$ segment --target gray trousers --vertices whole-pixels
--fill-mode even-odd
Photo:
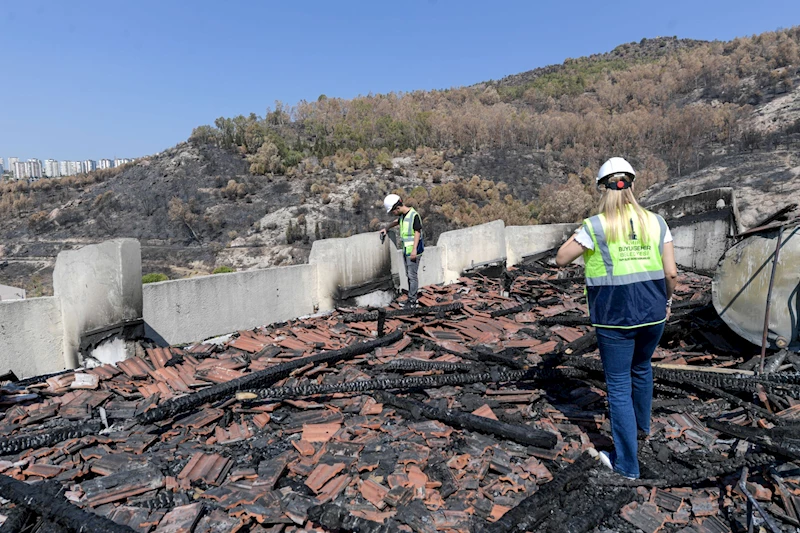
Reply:
[[[416,261],[411,261],[409,256],[404,256],[405,265],[409,288],[408,291],[408,297],[415,300],[418,292],[418,271],[419,263],[421,259],[421,255],[417,255]]]

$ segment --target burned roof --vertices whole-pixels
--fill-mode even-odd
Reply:
[[[643,479],[631,481],[602,470],[594,450],[611,448],[603,376],[593,331],[586,316],[582,276],[577,267],[559,271],[537,262],[488,277],[478,272],[453,284],[423,288],[418,309],[349,309],[236,333],[220,342],[168,348],[140,345],[138,355],[119,363],[6,384],[0,391],[0,486],[2,531],[270,532],[329,531],[389,532],[632,531],[716,532],[745,530],[750,520],[785,529],[800,525],[800,470],[793,462],[800,454],[800,435],[793,426],[800,414],[796,355],[784,351],[769,358],[767,374],[754,375],[756,349],[728,331],[710,305],[710,279],[682,272],[671,317],[653,359],[656,384],[652,434],[639,440]]]

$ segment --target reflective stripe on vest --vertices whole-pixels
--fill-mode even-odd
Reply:
[[[414,218],[418,215],[414,208],[409,208],[409,211],[404,215],[400,217],[400,235],[403,245],[404,255],[411,255],[414,244],[415,233],[413,228]]]
[[[604,215],[598,215],[585,220],[584,227],[593,240],[595,250],[588,250],[584,253],[587,293],[592,323],[597,326],[607,327],[630,328],[654,324],[665,321],[666,315],[666,286],[662,260],[663,246],[667,228],[666,224],[660,216],[647,212],[647,228],[639,228],[639,221],[633,208],[629,207],[627,217],[634,235],[646,235],[647,239],[628,237],[619,242],[608,243],[606,236]]]

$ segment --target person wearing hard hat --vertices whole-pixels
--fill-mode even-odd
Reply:
[[[404,261],[408,282],[408,300],[405,306],[412,307],[417,307],[418,274],[419,259],[424,250],[424,242],[422,236],[422,225],[421,218],[415,209],[404,205],[399,195],[395,194],[388,194],[384,200],[384,207],[388,213],[398,217],[394,221],[384,227],[380,231],[382,238],[386,235],[387,230],[396,226],[400,226],[400,235],[404,257]]]
[[[596,183],[602,191],[598,214],[584,220],[582,225],[559,249],[555,260],[559,266],[566,266],[582,254],[584,260],[590,321],[596,328],[597,340],[606,380],[614,449],[612,453],[600,452],[600,459],[605,466],[630,479],[639,478],[637,430],[649,436],[653,384],[651,358],[662,335],[671,304],[677,276],[671,232],[663,218],[641,207],[633,195],[635,172],[629,163],[621,157],[613,157],[604,163],[597,174]]]

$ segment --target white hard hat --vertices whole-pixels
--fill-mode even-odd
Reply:
[[[392,209],[401,199],[399,195],[395,194],[390,194],[385,197],[384,202],[384,206],[388,214]]]
[[[631,165],[622,157],[612,157],[603,164],[599,170],[596,178],[596,182],[600,182],[603,178],[617,174],[628,174],[632,179],[636,175]]]

